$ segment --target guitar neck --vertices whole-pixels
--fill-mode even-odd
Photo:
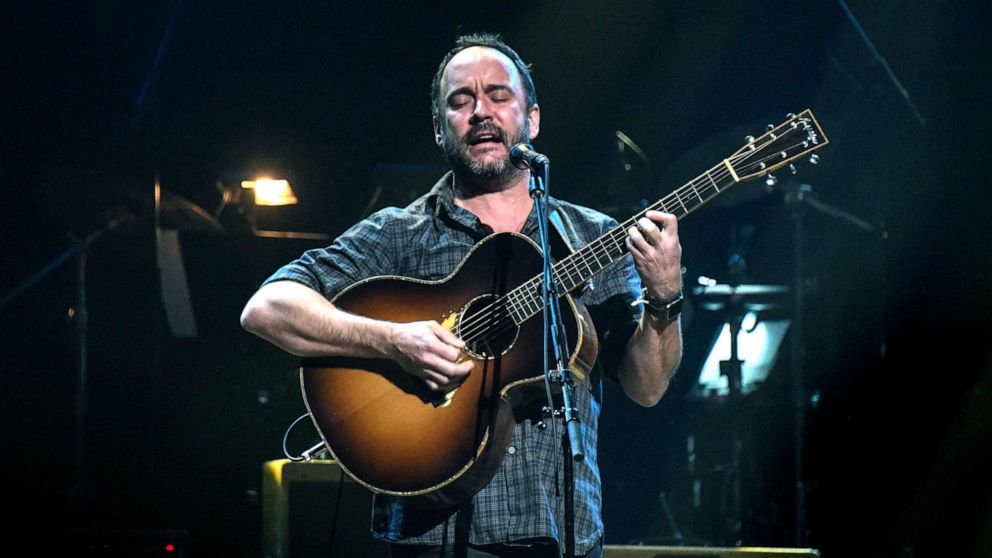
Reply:
[[[757,138],[748,136],[747,143],[729,157],[590,243],[553,266],[553,272],[562,295],[569,293],[625,256],[629,251],[626,244],[627,230],[650,210],[658,210],[675,215],[679,220],[738,182],[766,175],[824,146],[829,142],[811,111],[807,109],[798,115],[790,114],[785,122],[777,126],[770,126],[766,132]],[[518,325],[540,312],[543,306],[541,288],[543,277],[538,275],[507,294],[507,301],[511,316]],[[810,162],[816,163],[817,155],[812,154]]]
[[[555,264],[552,268],[562,295],[570,293],[627,255],[629,249],[626,244],[627,230],[649,211],[655,210],[673,214],[680,220],[737,182],[727,163],[720,163],[622,223],[605,234]],[[543,304],[541,293],[542,276],[538,275],[507,294],[513,320],[520,324],[540,312]]]
[[[727,166],[722,163],[715,166],[663,198],[657,201],[581,249],[563,259],[554,266],[555,276],[564,293],[571,292],[625,256],[629,251],[626,243],[627,231],[650,210],[666,212],[674,215],[680,220],[737,182]]]

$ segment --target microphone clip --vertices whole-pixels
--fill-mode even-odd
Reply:
[[[550,164],[548,157],[535,151],[531,145],[527,143],[518,143],[511,148],[510,153],[510,161],[516,167],[522,170],[530,170],[539,173],[543,172]]]

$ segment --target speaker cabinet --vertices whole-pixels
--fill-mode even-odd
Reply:
[[[670,557],[693,558],[786,558],[790,557],[817,558],[821,555],[818,550],[805,548],[733,547],[724,548],[714,547],[690,547],[646,546],[604,545],[604,558],[666,558]]]
[[[262,554],[264,558],[333,558],[357,556],[372,558],[389,558],[388,545],[373,538],[370,532],[372,495],[369,490],[352,481],[333,460],[315,460],[307,462],[298,462],[283,459],[266,462],[263,467],[263,511]]]

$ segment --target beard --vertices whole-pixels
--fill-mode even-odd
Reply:
[[[456,137],[449,132],[443,135],[441,147],[455,175],[465,180],[470,180],[474,182],[491,182],[496,181],[502,184],[509,183],[522,172],[510,163],[509,156],[509,151],[512,146],[518,143],[525,142],[529,136],[529,124],[525,119],[523,127],[508,135],[507,131],[488,121],[475,126],[463,137]],[[470,146],[469,139],[485,133],[495,134],[499,142],[505,146],[507,155],[503,158],[480,161],[472,159],[467,152]]]

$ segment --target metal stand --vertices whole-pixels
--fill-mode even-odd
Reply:
[[[727,406],[732,417],[731,460],[729,472],[730,494],[731,500],[726,519],[726,526],[732,546],[739,546],[742,542],[742,512],[743,508],[741,490],[741,454],[743,445],[741,427],[744,421],[740,418],[742,402],[742,361],[739,357],[738,336],[740,332],[744,313],[744,308],[739,299],[732,297],[725,308],[730,337],[730,359],[720,362],[720,373],[728,379],[728,393]]]
[[[813,188],[810,184],[802,183],[785,192],[785,204],[790,207],[794,233],[794,253],[793,318],[790,349],[791,353],[790,361],[794,418],[793,429],[793,461],[795,485],[795,543],[798,548],[807,545],[806,504],[805,500],[806,492],[804,464],[806,409],[808,402],[805,383],[805,354],[806,350],[804,325],[805,317],[805,296],[807,281],[805,274],[805,223],[806,209],[811,208],[828,216],[843,220],[869,233],[874,233],[875,229],[871,224],[845,211],[813,198]]]
[[[119,225],[120,221],[114,218],[104,226],[91,232],[82,238],[75,238],[72,246],[26,279],[19,285],[4,295],[0,301],[0,309],[73,258],[77,261],[76,303],[71,314],[74,320],[77,345],[77,365],[74,404],[74,433],[71,498],[74,507],[79,507],[82,495],[83,463],[85,452],[86,419],[88,404],[88,343],[89,319],[87,299],[87,268],[89,251],[93,244],[105,234]]]
[[[553,270],[548,237],[548,212],[546,195],[550,178],[550,163],[531,165],[530,195],[535,201],[543,262],[542,296],[543,300],[545,389],[548,403],[543,410],[546,418],[558,416],[562,419],[564,428],[562,447],[564,459],[564,483],[565,533],[564,556],[571,558],[575,555],[574,511],[574,473],[573,462],[584,460],[579,420],[574,402],[574,385],[573,372],[567,368],[568,349],[566,333],[558,302],[560,292]],[[557,411],[552,391],[552,383],[559,383],[562,394],[562,407]],[[555,361],[553,368],[547,359],[553,352]]]

